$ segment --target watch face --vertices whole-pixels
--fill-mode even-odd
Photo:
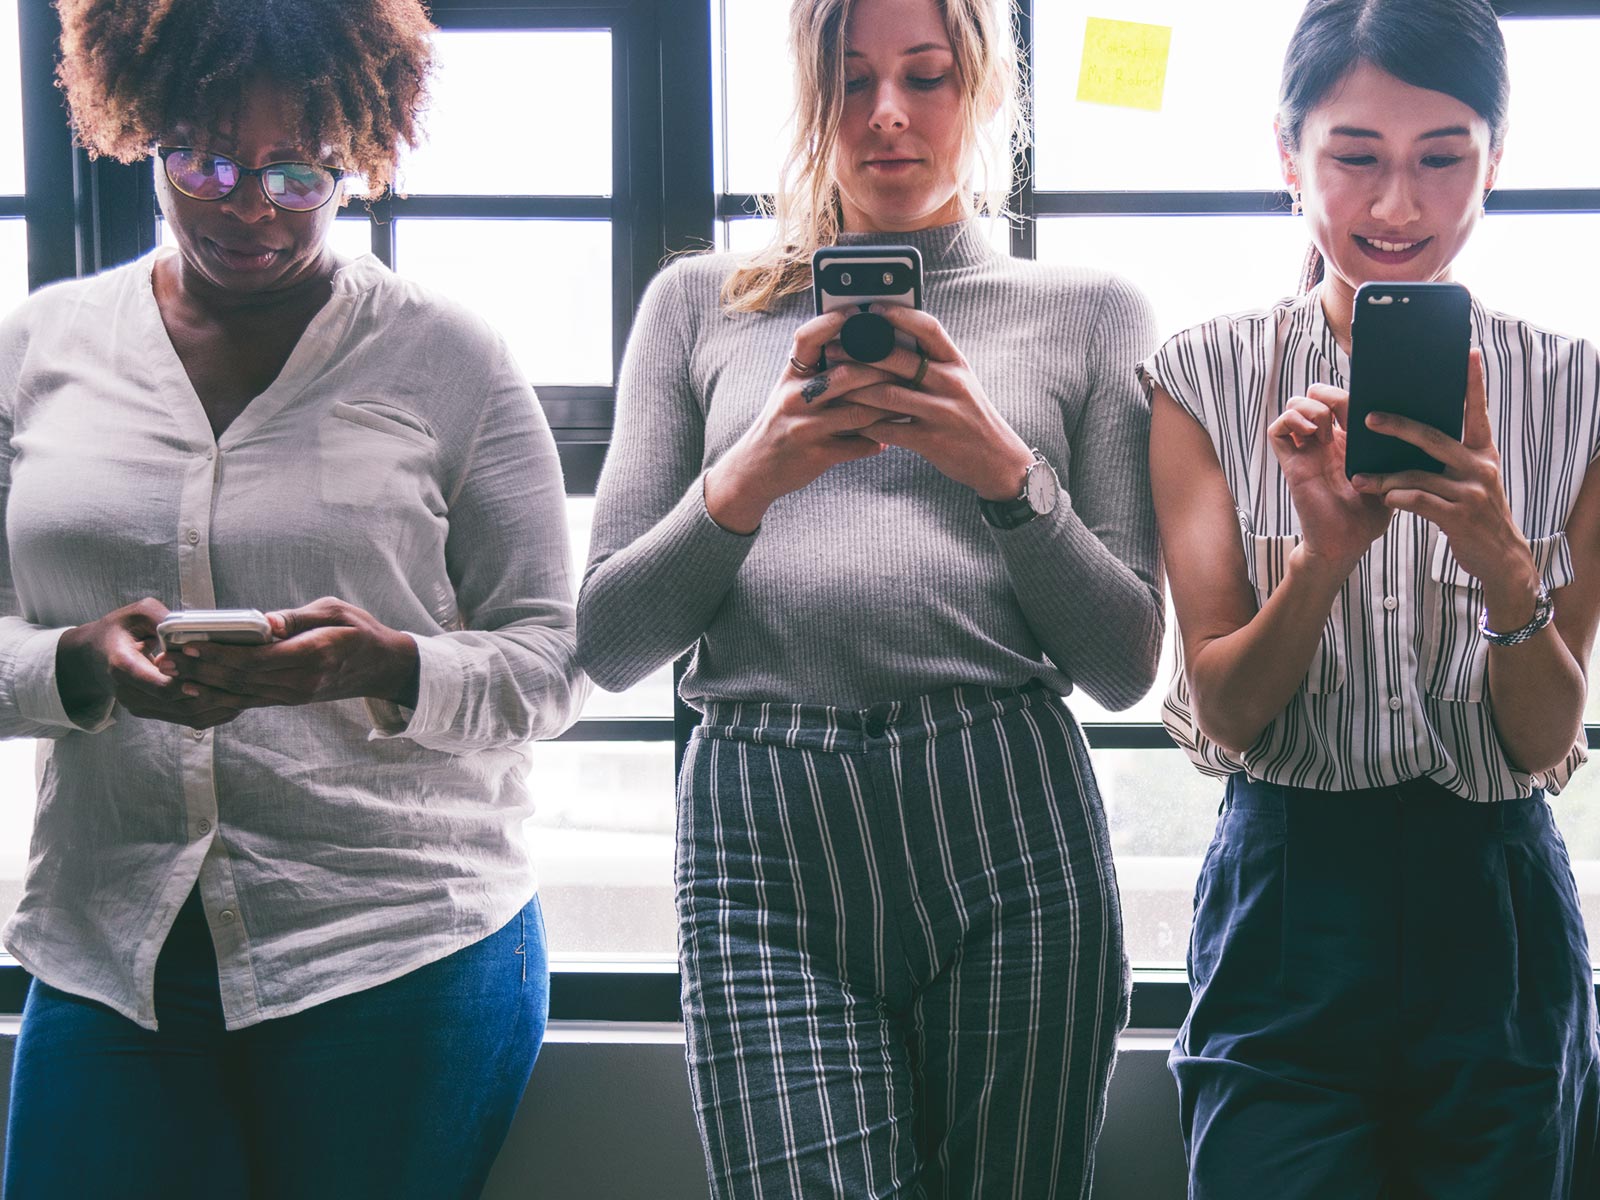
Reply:
[[[1059,484],[1056,476],[1049,463],[1041,458],[1028,470],[1026,486],[1026,498],[1030,507],[1037,513],[1042,515],[1051,513],[1056,506],[1059,498]]]

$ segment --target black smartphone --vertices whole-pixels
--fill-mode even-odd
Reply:
[[[877,362],[889,356],[897,343],[914,348],[914,341],[897,333],[885,318],[865,311],[874,303],[896,305],[918,309],[922,308],[922,262],[919,250],[912,246],[901,245],[825,246],[815,250],[812,260],[814,297],[817,315],[853,308],[857,313],[846,322],[839,338],[847,354],[859,362]]]
[[[1454,283],[1368,283],[1357,288],[1353,321],[1349,413],[1345,462],[1346,476],[1416,470],[1441,471],[1444,465],[1412,444],[1367,428],[1368,413],[1389,412],[1428,424],[1458,441],[1462,435],[1470,342],[1470,296],[1466,288]]]

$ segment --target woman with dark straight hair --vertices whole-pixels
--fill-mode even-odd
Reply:
[[[1443,470],[1345,474],[1353,313],[1362,283],[1443,282],[1479,218],[1503,151],[1508,90],[1504,45],[1488,0],[1312,0],[1287,50],[1277,126],[1283,175],[1314,242],[1300,294],[1261,310],[1216,319],[1177,335],[1140,368],[1152,395],[1152,480],[1179,630],[1180,664],[1165,709],[1166,725],[1202,771],[1228,779],[1225,803],[1199,878],[1189,960],[1193,1003],[1172,1055],[1195,1198],[1592,1196],[1598,1049],[1590,957],[1568,856],[1546,801],[1585,759],[1581,711],[1600,604],[1600,447],[1600,357],[1593,346],[1472,303],[1461,439],[1390,412],[1368,415],[1365,427],[1427,451]]]

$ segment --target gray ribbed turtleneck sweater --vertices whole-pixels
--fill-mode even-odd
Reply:
[[[1148,305],[1131,285],[1101,272],[1014,260],[990,248],[975,222],[911,233],[841,240],[913,243],[924,257],[924,305],[946,328],[1001,414],[1055,465],[1064,487],[1056,512],[1006,532],[983,523],[974,493],[901,447],[837,468],[772,505],[754,536],[720,529],[705,512],[701,474],[742,435],[762,408],[791,351],[793,331],[813,314],[810,294],[787,298],[764,314],[727,314],[718,293],[734,262],[727,254],[680,259],[652,281],[635,322],[619,381],[614,439],[600,479],[589,566],[578,604],[579,660],[600,686],[621,691],[693,644],[697,653],[682,686],[685,699],[774,700],[860,708],[961,683],[1014,687],[1036,678],[1063,695],[1079,684],[1106,707],[1125,708],[1146,692],[1154,674],[1163,624],[1156,530],[1147,476],[1148,407],[1134,372],[1155,341]]]

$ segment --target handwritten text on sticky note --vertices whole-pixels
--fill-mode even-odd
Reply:
[[[1087,22],[1077,100],[1154,111],[1161,110],[1172,31],[1172,27],[1090,17]]]

